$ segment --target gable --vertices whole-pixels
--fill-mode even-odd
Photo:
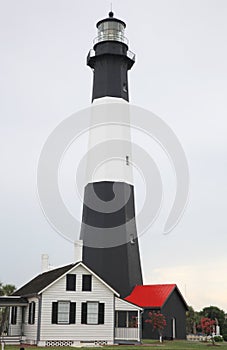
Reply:
[[[92,271],[84,264],[81,262],[71,264],[52,270],[46,272],[39,275],[34,278],[29,282],[16,291],[13,295],[16,296],[30,296],[39,294],[43,292],[50,287],[58,282],[58,281],[69,273],[75,273],[76,268],[82,268],[85,274],[90,274],[106,288],[119,297],[119,294],[97,275]]]
[[[161,310],[167,310],[173,308],[178,309],[178,312],[180,308],[184,314],[188,309],[188,306],[184,298],[179,290],[177,286],[176,286],[170,294],[166,301],[165,302],[162,306]]]
[[[108,285],[96,275],[82,263],[79,263],[55,281],[39,292],[45,295],[57,295],[64,295],[66,291],[67,279],[67,275],[75,276],[76,286],[75,291],[67,291],[67,296],[71,296],[75,294],[79,295],[80,291],[83,295],[86,290],[83,290],[82,285],[83,287],[83,276],[91,276],[91,290],[87,293],[92,292],[92,296],[93,295],[97,294],[97,298],[100,298],[100,295],[105,294],[118,294]]]
[[[140,310],[140,311],[144,310],[140,307],[138,307],[138,306],[131,303],[123,299],[121,299],[117,297],[115,297],[115,310],[122,310],[133,311],[137,310],[136,311]]]

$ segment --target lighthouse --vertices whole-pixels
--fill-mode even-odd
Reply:
[[[84,200],[80,238],[83,242],[82,261],[118,292],[123,297],[129,295],[135,286],[143,284],[136,222],[132,162],[130,142],[131,138],[130,128],[126,128],[122,125],[111,125],[107,123],[97,130],[92,128],[94,121],[98,118],[99,108],[94,109],[91,119],[91,125],[89,141],[91,147],[103,140],[107,157],[109,152],[111,158],[109,162],[103,162],[97,171],[90,169],[94,176],[86,181],[84,192]],[[93,72],[92,106],[102,106],[105,110],[105,106],[123,106],[128,105],[129,97],[128,72],[132,67],[135,61],[135,55],[129,50],[128,41],[124,34],[126,25],[122,20],[116,18],[111,10],[108,17],[99,21],[97,25],[97,36],[94,40],[94,45],[87,57],[87,64]],[[109,145],[112,139],[123,134],[127,141],[120,144],[116,147],[117,157],[113,157]],[[112,201],[120,204],[113,210],[100,210],[98,205],[100,201],[108,206]],[[128,112],[121,117],[125,120],[131,120]],[[93,166],[92,160],[88,160],[88,168]],[[107,122],[109,117],[109,110],[107,110]]]

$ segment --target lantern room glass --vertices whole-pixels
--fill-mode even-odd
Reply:
[[[96,43],[104,41],[117,41],[122,42],[126,44],[128,43],[127,39],[124,35],[124,26],[121,22],[115,21],[110,21],[106,20],[108,21],[104,21],[98,25],[98,34],[97,38],[95,38],[94,42]]]

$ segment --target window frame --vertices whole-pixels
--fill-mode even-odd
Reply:
[[[76,291],[76,274],[67,274],[66,277],[66,291]]]
[[[82,302],[81,305],[81,324],[94,325],[101,325],[105,323],[105,303],[97,301],[88,301],[86,302]],[[97,315],[97,323],[95,322],[88,322],[88,305],[93,303],[93,304],[96,303],[98,304]]]
[[[13,325],[16,325],[17,323],[17,306],[12,306],[11,311],[11,322],[9,322]]]
[[[115,313],[115,327],[118,328],[138,328],[138,312],[135,310],[116,310]],[[125,317],[122,317],[123,316]]]
[[[31,325],[35,324],[35,313],[36,305],[35,301],[33,301],[29,303],[28,308],[29,306],[28,315],[28,324]]]
[[[52,309],[51,324],[67,325],[70,324],[76,324],[76,302],[74,302],[67,300],[58,300],[60,301],[52,302]],[[69,305],[67,316],[67,321],[59,321],[59,304],[62,303],[68,303]],[[62,312],[65,314],[66,314],[66,312]],[[60,313],[62,313],[61,311]]]
[[[87,324],[90,325],[95,325],[99,324],[99,302],[93,301],[88,301],[87,304]],[[95,306],[93,305],[97,306],[97,310],[94,311],[96,312],[93,312],[89,311],[89,306],[93,306],[91,305]],[[94,316],[96,317],[95,321],[90,321],[89,318],[90,317],[91,319],[93,315],[94,318]]]
[[[90,274],[83,274],[82,277],[82,291],[85,292],[91,292],[92,290],[92,275]],[[89,286],[87,285],[88,283],[88,277],[89,279]],[[86,280],[87,278],[87,282]]]
[[[58,301],[57,316],[57,324],[70,324],[70,301]],[[68,306],[68,310],[64,311],[65,310],[60,310],[59,312],[59,306],[62,305],[66,305]],[[58,316],[67,316],[67,319],[65,320],[59,320],[60,317]]]

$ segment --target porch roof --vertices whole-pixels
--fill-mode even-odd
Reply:
[[[24,306],[28,305],[28,302],[26,298],[19,297],[15,296],[1,296],[0,299],[0,307],[13,306]]]

